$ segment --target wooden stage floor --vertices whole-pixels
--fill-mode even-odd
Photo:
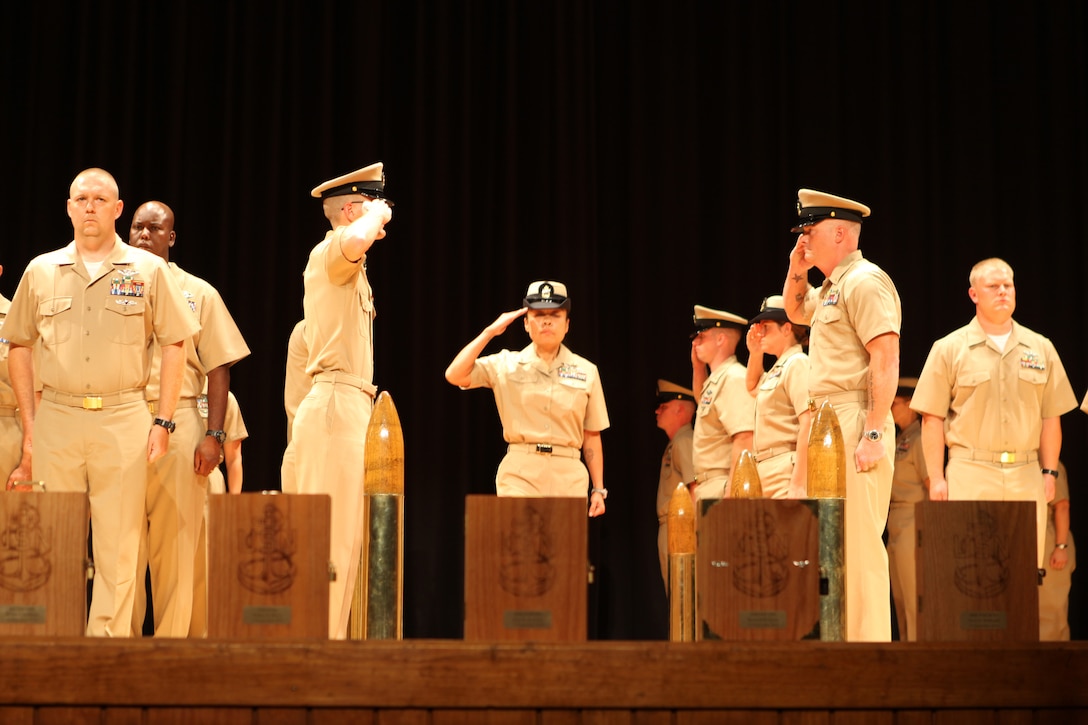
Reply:
[[[323,723],[438,724],[470,723],[698,725],[713,723],[793,724],[1052,723],[1088,723],[1088,642],[1003,645],[984,643],[907,644],[662,642],[505,643],[422,640],[354,642],[37,639],[0,639],[0,723]]]

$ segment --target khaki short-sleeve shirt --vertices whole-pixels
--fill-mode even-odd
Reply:
[[[465,389],[488,387],[493,391],[506,443],[547,443],[581,449],[585,431],[601,431],[610,426],[598,370],[594,364],[570,351],[565,345],[561,345],[554,361],[549,364],[536,354],[534,345],[530,345],[518,352],[506,350],[476,359],[471,374],[471,382]]]
[[[8,371],[8,359],[9,345],[7,340],[0,336],[0,407],[15,409],[18,406],[11,383]],[[0,294],[0,327],[2,327],[11,303],[6,297]]]
[[[656,504],[659,523],[666,519],[673,494],[679,484],[692,482],[696,476],[692,456],[692,444],[693,430],[691,424],[685,424],[676,432],[662,455]]]
[[[1033,451],[1039,447],[1043,419],[1060,416],[1076,407],[1077,402],[1061,361],[1050,340],[1015,322],[1002,353],[988,337],[975,318],[970,323],[934,343],[922,371],[911,404],[912,410],[946,419],[946,446],[986,451]]]
[[[198,332],[184,343],[186,362],[180,397],[189,398],[199,396],[204,389],[207,372],[223,365],[232,364],[249,355],[250,351],[241,333],[218,292],[208,282],[185,271],[171,262],[169,267],[177,282],[188,308],[200,325]],[[156,344],[152,364],[152,372],[147,387],[147,400],[157,400],[159,393],[159,378],[161,363],[161,347]]]
[[[900,298],[890,277],[877,266],[863,258],[860,251],[854,251],[843,259],[819,289],[811,289],[806,296],[805,313],[810,322],[810,392],[813,397],[849,391],[868,390],[869,354],[865,346],[875,338],[888,333],[900,334],[902,316]]]
[[[366,256],[354,261],[346,259],[341,250],[341,238],[347,227],[340,227],[327,233],[326,238],[311,251],[304,274],[304,334],[307,350],[306,373],[311,376],[327,371],[342,372],[357,376],[368,382],[373,382],[373,320],[376,315],[372,292],[365,270]]]
[[[732,441],[736,434],[753,431],[755,426],[755,400],[747,390],[746,369],[734,355],[708,376],[701,390],[694,427],[693,442],[693,459],[696,473],[701,473],[714,469],[730,470],[732,459]]]
[[[795,448],[799,432],[799,417],[808,407],[809,361],[799,344],[786,349],[769,371],[762,376],[756,395],[756,411],[753,444],[756,452],[783,447]]]
[[[285,370],[284,399],[284,405],[288,423],[287,432],[289,443],[291,439],[293,420],[299,405],[311,388],[313,378],[306,373],[307,356],[307,349],[304,335],[305,321],[301,319],[294,327],[289,337]]]
[[[145,387],[150,374],[150,349],[156,339],[162,344],[173,344],[193,336],[200,328],[165,261],[153,254],[127,245],[117,237],[115,246],[92,280],[73,243],[32,260],[23,275],[0,335],[21,346],[32,347],[40,338],[41,346],[35,363],[40,363],[40,378],[44,387],[75,395],[95,395]]]

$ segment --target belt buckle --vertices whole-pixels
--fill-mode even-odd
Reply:
[[[548,454],[552,453],[552,444],[541,444],[537,443],[536,446],[536,451],[539,453]]]
[[[88,410],[101,410],[103,406],[103,401],[101,396],[84,396],[82,404],[83,409]]]
[[[1016,462],[1016,457],[1015,453],[1006,451],[1001,451],[999,458],[999,462],[1003,464],[1012,464]]]

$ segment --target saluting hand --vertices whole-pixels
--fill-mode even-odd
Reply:
[[[757,323],[750,326],[746,337],[746,344],[750,354],[755,355],[762,354],[763,328],[761,324]]]
[[[804,240],[804,235],[799,234],[795,246],[791,252],[789,257],[790,265],[790,269],[797,272],[805,272],[813,266],[811,259]]]
[[[506,312],[502,314],[485,329],[492,337],[496,337],[504,333],[510,323],[526,314],[528,309],[526,306],[517,310]]]

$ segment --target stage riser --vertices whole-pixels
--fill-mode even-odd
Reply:
[[[525,723],[533,725],[692,725],[730,723],[749,725],[951,725],[1088,724],[1088,643],[910,643],[864,644],[807,642],[689,643],[647,642],[522,643],[434,640],[309,642],[305,641],[125,640],[0,638],[0,723],[95,723],[276,723],[355,723],[432,725]]]
[[[0,721],[8,725],[140,725],[153,723],[157,725],[731,725],[1005,725],[1073,725],[1088,722],[1088,711],[1082,710],[799,710],[780,711],[770,710],[532,710],[500,709],[480,710],[256,708],[125,708],[12,707],[0,709]]]

